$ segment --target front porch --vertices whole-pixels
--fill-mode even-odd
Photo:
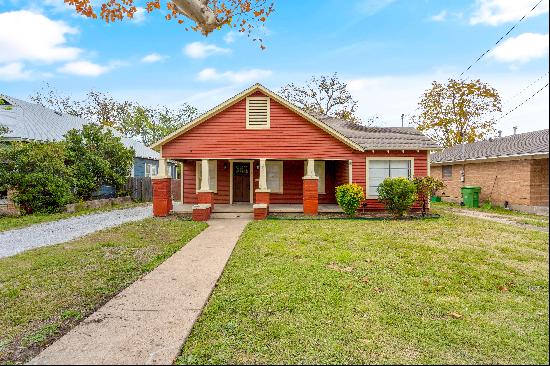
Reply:
[[[234,204],[216,204],[213,209],[212,213],[254,213],[253,204],[243,203],[236,203]],[[303,204],[269,204],[269,213],[303,213]],[[178,201],[173,201],[173,206],[172,213],[179,214],[192,214],[194,204],[184,204]],[[337,204],[318,204],[318,213],[341,213],[343,212]]]

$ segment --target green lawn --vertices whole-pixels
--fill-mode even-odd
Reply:
[[[205,228],[206,224],[174,218],[162,219],[152,218],[99,232],[71,242],[32,250],[7,258],[0,259],[0,364],[23,362],[50,343],[131,283],[160,264]]]
[[[548,364],[549,339],[548,296],[548,234],[493,222],[444,213],[441,219],[406,221],[317,220],[269,220],[250,224],[238,243],[219,283],[184,347],[178,363],[208,364],[369,363],[527,363]]]
[[[92,213],[109,211],[118,209],[134,207],[145,205],[142,203],[128,203],[126,204],[120,204],[94,209],[82,209],[72,213],[35,214],[18,216],[0,216],[0,232],[2,231],[14,229],[45,222],[54,221],[75,216],[78,216]]]

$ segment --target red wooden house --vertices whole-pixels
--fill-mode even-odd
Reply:
[[[182,167],[182,203],[193,204],[194,219],[207,219],[216,206],[246,203],[253,205],[256,218],[264,217],[272,204],[303,204],[303,213],[317,214],[319,204],[335,204],[335,186],[351,182],[362,185],[367,195],[365,203],[368,210],[383,209],[376,196],[376,188],[385,177],[408,177],[429,175],[429,152],[439,146],[414,128],[366,127],[330,117],[309,114],[261,85],[256,84],[214,108],[152,146],[161,152],[162,158],[179,161]],[[156,215],[166,215],[172,207],[168,183],[161,169],[154,182],[154,210]]]

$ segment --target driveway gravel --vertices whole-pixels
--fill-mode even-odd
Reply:
[[[123,209],[73,217],[71,218],[28,226],[23,228],[0,232],[0,258],[10,256],[34,248],[66,242],[100,230],[117,226],[127,222],[138,221],[152,216],[152,205]]]

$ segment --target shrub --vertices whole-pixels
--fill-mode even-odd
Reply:
[[[431,197],[439,190],[444,188],[445,184],[441,181],[437,179],[430,176],[424,177],[416,177],[412,180],[416,188],[416,192],[418,197],[422,202],[422,213],[423,217],[426,214],[428,202]]]
[[[355,214],[361,203],[361,202],[365,197],[363,189],[360,185],[354,184],[344,184],[336,187],[336,199],[338,204],[342,209],[345,213],[351,216]]]
[[[72,180],[68,170],[64,163],[64,149],[62,143],[52,143],[31,142],[27,143],[15,143],[0,149],[0,159],[2,163],[0,169],[0,188],[16,190],[13,196],[14,202],[20,205],[20,209],[25,213],[42,212],[51,212],[60,211],[64,206],[72,201],[73,197],[71,190]]]
[[[385,206],[388,211],[397,217],[401,217],[404,213],[408,211],[415,201],[417,197],[416,188],[413,182],[405,178],[397,177],[399,178],[386,178],[379,186],[377,190],[379,196],[378,198]]]
[[[134,149],[127,149],[122,143],[120,138],[113,135],[112,132],[99,125],[90,124],[85,126],[80,130],[73,129],[65,135],[66,143],[66,163],[69,167],[75,183],[75,194],[84,200],[88,199],[103,185],[115,186],[116,192],[120,192],[129,175],[134,157]]]

